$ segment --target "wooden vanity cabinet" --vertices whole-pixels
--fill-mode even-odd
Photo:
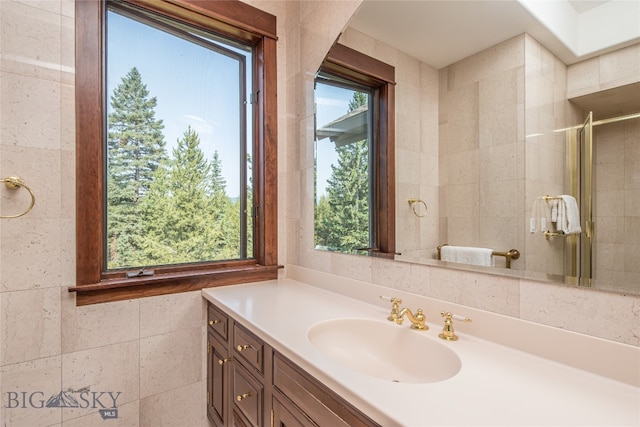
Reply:
[[[215,427],[232,426],[262,427],[266,426],[295,427],[380,426],[305,371],[276,351],[269,345],[213,305],[209,303],[207,365],[208,416]]]

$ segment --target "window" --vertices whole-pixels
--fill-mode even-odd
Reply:
[[[277,277],[275,49],[275,17],[240,2],[129,2],[109,0],[105,2],[76,2],[77,218],[77,286],[69,290],[77,292],[78,305],[168,293]]]
[[[354,253],[363,252],[391,256],[395,252],[394,115],[394,68],[337,43],[330,52],[316,78],[315,87],[316,109],[315,166],[315,244],[317,249]]]

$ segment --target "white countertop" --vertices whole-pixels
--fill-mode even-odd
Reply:
[[[459,373],[445,381],[424,384],[391,382],[355,372],[329,359],[312,345],[306,333],[315,323],[338,318],[358,318],[386,321],[390,307],[357,300],[337,293],[289,279],[204,289],[203,296],[243,324],[279,351],[382,425],[425,426],[464,425],[543,426],[640,426],[640,388],[636,386],[466,334],[463,325],[455,328],[459,341],[447,342],[436,337],[442,328],[439,313],[425,310],[429,332],[416,332],[450,347],[461,359],[462,367]],[[611,342],[611,351],[602,356],[617,364],[616,349],[635,355],[635,347]],[[630,375],[636,375],[638,366],[629,366]],[[411,352],[409,348],[398,348],[399,352]],[[427,355],[415,354],[417,358],[424,357],[429,364]],[[407,320],[401,327],[409,328]],[[598,352],[605,344],[599,343]],[[415,311],[416,307],[405,304]],[[621,359],[627,363],[628,357]]]

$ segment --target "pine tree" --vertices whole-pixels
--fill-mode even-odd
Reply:
[[[200,137],[190,126],[184,133],[173,153],[173,158],[164,174],[159,172],[154,185],[145,199],[143,214],[148,225],[144,247],[144,253],[150,264],[173,264],[206,261],[216,258],[215,242],[219,240],[222,233],[222,222],[214,220],[210,182],[210,172],[211,168],[200,148]]]
[[[133,258],[137,257],[138,243],[144,234],[144,227],[140,215],[139,202],[151,186],[156,171],[167,158],[164,139],[162,131],[164,127],[162,120],[155,119],[156,97],[151,97],[138,71],[134,66],[114,90],[110,100],[112,111],[108,117],[108,129],[107,152],[108,159],[107,184],[107,219],[108,265],[110,269],[135,265]]]
[[[368,144],[367,140],[363,140],[344,145],[338,149],[338,165],[332,165],[332,173],[327,186],[327,197],[333,225],[329,229],[329,233],[327,237],[327,246],[335,250],[350,251],[369,246],[369,205]]]
[[[212,198],[211,211],[213,216],[213,220],[220,228],[220,233],[216,241],[211,243],[215,246],[215,259],[231,259],[238,258],[240,253],[239,202],[233,202],[226,193],[226,181],[223,176],[222,171],[222,165],[217,151],[215,151],[211,163],[210,179]]]

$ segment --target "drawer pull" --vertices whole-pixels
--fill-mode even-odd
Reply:
[[[232,360],[232,358],[225,358],[223,359],[219,359],[218,362],[219,365],[225,365],[223,364]]]
[[[250,346],[252,345],[246,344],[242,345],[239,345],[236,347],[237,351],[242,352],[242,351],[253,347]]]
[[[253,394],[249,392],[241,395],[236,396],[236,400],[239,402],[251,396]]]
[[[222,321],[215,319],[217,320],[209,320],[209,325],[212,326],[221,322]]]

